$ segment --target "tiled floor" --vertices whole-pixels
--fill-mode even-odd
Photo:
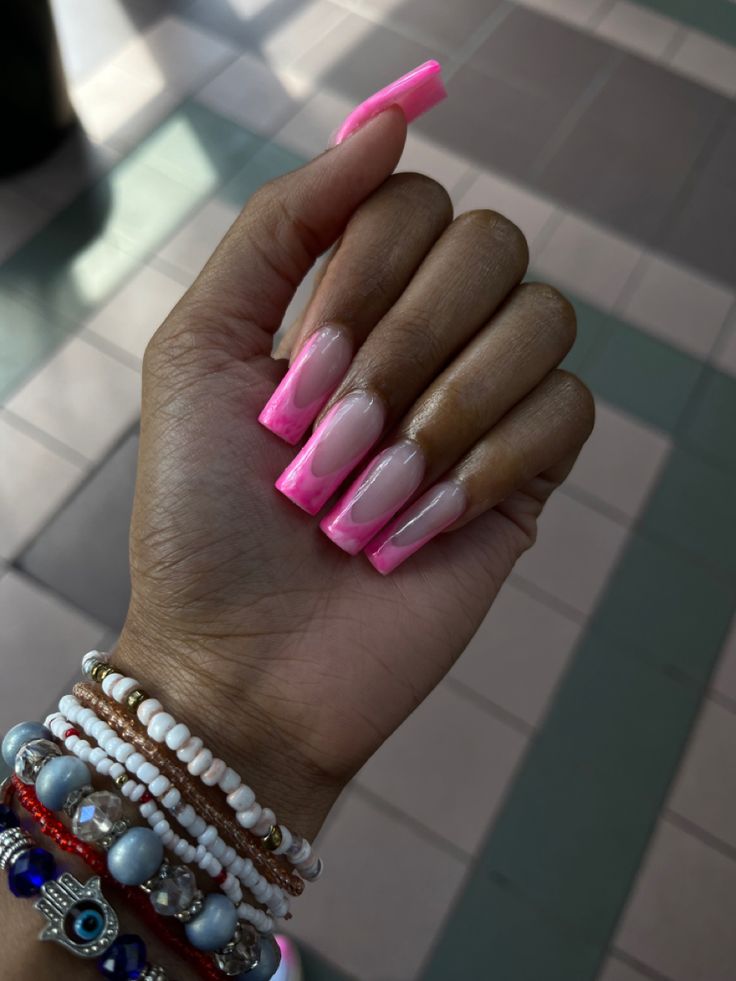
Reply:
[[[585,378],[598,397],[598,426],[564,489],[545,512],[538,546],[522,560],[478,633],[446,681],[358,775],[323,832],[330,872],[293,919],[296,936],[310,948],[308,980],[404,981],[474,977],[511,981],[724,981],[734,976],[736,893],[736,620],[736,532],[732,516],[736,434],[736,5],[731,0],[212,0],[56,0],[54,8],[73,97],[85,128],[34,171],[0,185],[0,613],[5,681],[0,697],[0,727],[40,711],[32,696],[40,669],[58,691],[69,684],[80,652],[116,635],[128,597],[127,532],[134,480],[141,359],[146,342],[198,271],[251,192],[321,150],[350,104],[426,56],[442,58],[451,97],[410,134],[403,164],[444,181],[458,208],[495,207],[519,223],[531,243],[532,273],[564,288],[576,302],[580,337],[566,364]]]

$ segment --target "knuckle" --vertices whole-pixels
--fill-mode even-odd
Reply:
[[[397,193],[410,204],[424,208],[428,212],[451,216],[453,208],[450,196],[444,186],[434,179],[424,174],[413,172],[402,172],[391,177],[387,182],[387,188]]]
[[[461,230],[487,239],[494,247],[499,248],[507,255],[517,268],[524,270],[528,266],[529,252],[527,241],[521,229],[513,222],[505,216],[491,209],[476,209],[465,213],[455,219],[455,223]]]
[[[518,290],[525,303],[529,304],[535,322],[544,324],[548,330],[552,330],[560,340],[565,352],[571,348],[576,338],[577,332],[577,320],[574,308],[570,302],[560,291],[550,284],[538,282],[523,283]]]
[[[563,369],[556,369],[554,375],[560,400],[579,424],[585,439],[592,432],[595,422],[595,403],[593,395],[585,383],[577,376]]]

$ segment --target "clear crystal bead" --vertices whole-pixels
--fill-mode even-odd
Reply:
[[[239,975],[254,968],[258,965],[260,953],[260,941],[259,934],[252,925],[245,923],[240,923],[240,936],[236,942],[229,944],[215,955],[216,964],[223,973],[229,976]]]
[[[189,908],[193,901],[196,889],[195,877],[189,868],[180,865],[171,867],[163,877],[154,884],[149,896],[151,903],[158,914],[165,916],[173,916]]]
[[[73,817],[72,828],[75,835],[86,842],[98,842],[110,835],[116,823],[122,816],[123,805],[120,796],[103,790],[91,793],[82,798],[77,806]]]
[[[42,738],[33,740],[22,746],[15,759],[15,773],[22,782],[29,785],[35,783],[36,778],[42,766],[50,757],[63,755],[58,744]]]

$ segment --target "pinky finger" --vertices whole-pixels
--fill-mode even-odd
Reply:
[[[458,529],[489,509],[496,508],[533,535],[533,525],[547,497],[565,478],[593,427],[594,405],[589,391],[577,377],[561,370],[552,372],[485,435],[454,468],[395,519],[367,546],[365,553],[372,565],[382,574],[389,573],[441,532]]]

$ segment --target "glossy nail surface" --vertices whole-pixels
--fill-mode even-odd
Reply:
[[[376,396],[363,392],[355,392],[347,396],[335,405],[325,417],[306,444],[276,482],[275,487],[305,511],[314,515],[321,509],[340,484],[360,462],[380,435],[384,425],[385,411],[383,404]]]
[[[447,94],[441,76],[441,67],[437,61],[431,60],[418,66],[372,95],[352,111],[341,125],[333,139],[333,145],[339,144],[377,115],[391,106],[397,105],[401,108],[408,124],[445,98]]]
[[[299,441],[325,404],[345,374],[352,355],[351,343],[343,331],[329,325],[319,329],[307,340],[257,419],[262,425],[291,444]]]
[[[393,522],[370,543],[365,553],[372,565],[382,574],[388,574],[438,534],[457,520],[467,508],[466,492],[457,484],[447,480],[432,487],[413,505]]]
[[[349,554],[358,554],[384,525],[412,495],[421,481],[425,468],[424,455],[416,443],[406,440],[395,444],[382,451],[366,468],[354,482],[335,507],[322,521],[320,527],[331,540]]]

